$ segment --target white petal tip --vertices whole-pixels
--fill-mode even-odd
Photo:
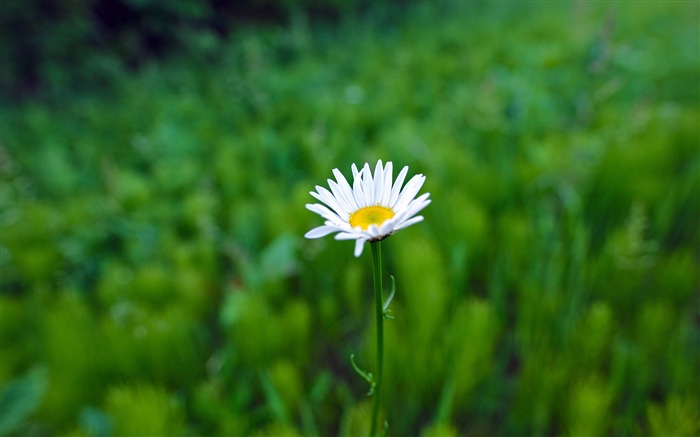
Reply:
[[[354,256],[357,257],[361,256],[362,252],[363,252],[365,240],[363,239],[357,239],[356,242],[354,252]]]
[[[314,228],[304,234],[305,238],[310,239],[315,239],[323,237],[332,233],[340,231],[336,226],[328,225],[324,225]]]

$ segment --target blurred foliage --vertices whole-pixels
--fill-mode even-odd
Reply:
[[[48,1],[4,0],[0,5],[0,87],[3,97],[22,98],[39,93],[59,98],[71,94],[64,92],[64,88],[86,87],[95,88],[103,87],[126,72],[141,68],[155,58],[162,58],[176,52],[202,57],[215,58],[220,46],[220,40],[238,29],[254,27],[261,23],[283,23],[302,16],[325,21],[337,21],[345,13],[360,13],[368,8],[369,0],[349,2],[342,0],[299,0],[284,2],[273,0],[88,0]],[[379,5],[386,7],[392,0],[380,0]]]
[[[351,371],[350,353],[369,371],[375,357],[370,256],[352,257],[352,243],[301,238],[320,219],[303,207],[314,200],[307,193],[339,167],[347,176],[350,164],[383,159],[425,174],[433,202],[425,211],[426,221],[385,241],[385,266],[398,285],[387,324],[383,416],[389,422],[389,435],[699,435],[700,227],[700,57],[698,23],[700,7],[694,2],[577,2],[516,4],[511,2],[381,3],[352,10],[330,1],[326,17],[313,2],[275,8],[274,2],[246,2],[248,25],[217,9],[219,2],[119,1],[136,16],[109,31],[95,9],[108,2],[5,2],[1,4],[3,101],[0,112],[0,308],[2,435],[118,436],[123,435],[357,435],[366,432],[371,409],[366,384]],[[34,83],[48,91],[16,99],[7,89]],[[167,35],[158,54],[147,35]],[[111,50],[83,51],[85,39]],[[93,83],[102,67],[115,69],[101,79]],[[6,35],[20,30],[31,36],[24,40]],[[224,32],[217,25],[239,23]]]

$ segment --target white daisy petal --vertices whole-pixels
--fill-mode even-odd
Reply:
[[[357,239],[356,242],[354,252],[355,257],[359,257],[362,253],[363,252],[364,244],[366,240],[362,239]]]
[[[380,235],[379,232],[379,226],[376,224],[371,224],[367,229],[370,234],[373,237],[377,237]]]
[[[349,224],[344,222],[340,224],[337,224],[332,222],[328,220],[327,219],[324,223],[324,224],[329,226],[333,226],[337,228],[339,232],[348,232],[352,231],[352,229],[349,225]]]
[[[387,235],[391,234],[397,222],[396,223],[395,219],[390,219],[381,224],[379,228],[379,235]]]
[[[358,209],[366,206],[364,202],[364,195],[362,183],[362,179],[361,174],[362,176],[363,171],[361,171],[355,175],[353,182],[353,195],[357,204]],[[356,170],[356,168],[353,169]],[[353,166],[354,168],[354,163]]]
[[[392,186],[392,181],[393,165],[391,161],[388,161],[384,169],[384,176],[382,192],[382,197],[377,201],[383,205],[388,205],[390,198]]]
[[[390,207],[393,209],[396,202],[398,198],[403,182],[408,171],[408,166],[405,166],[401,171],[398,176],[392,187],[390,198],[388,205]]]
[[[312,239],[320,238],[330,234],[334,232],[338,232],[340,230],[336,226],[332,226],[324,225],[325,226],[320,226],[310,230],[305,234],[305,238]]]
[[[351,204],[349,200],[346,200],[341,191],[342,191],[338,184],[334,180],[328,179],[327,181],[335,199],[339,205],[343,208],[343,215],[347,214],[348,218],[351,210],[352,212],[355,208]]]
[[[333,173],[336,177],[340,191],[344,200],[351,210],[355,210],[359,208],[357,204],[353,195],[352,189],[346,179],[338,169],[334,169]]]
[[[342,207],[332,194],[326,189],[320,186],[316,186],[318,193],[312,192],[310,194],[317,199],[325,204],[336,212],[338,216],[345,219],[347,216],[349,219],[349,213],[347,208]]]
[[[424,220],[424,216],[416,216],[400,224],[395,228],[396,230],[403,229],[412,225],[420,222]]]
[[[362,235],[357,233],[347,232],[341,232],[337,234],[333,237],[337,240],[354,240],[360,238],[362,238]]]
[[[375,168],[374,179],[374,197],[373,202],[380,203],[383,196],[383,189],[384,179],[382,161],[379,159]]]
[[[324,218],[334,223],[339,225],[345,222],[336,214],[326,207],[322,205],[318,204],[307,204],[306,207],[307,209],[320,215]]]
[[[370,241],[374,240],[376,237],[376,235],[374,235],[368,230],[361,229],[358,231],[366,240]]]
[[[426,178],[422,175],[416,175],[409,181],[401,192],[395,204],[392,208],[399,211],[406,207],[410,201],[414,198],[422,186]]]
[[[351,167],[352,168],[353,178],[354,179],[358,177],[359,172],[357,168],[356,164],[353,163]]]
[[[367,206],[374,205],[374,191],[372,174],[368,163],[365,163],[363,170],[364,173],[363,178],[363,192],[365,197],[363,206]]]
[[[426,193],[419,197],[420,198],[415,199],[409,203],[405,209],[405,212],[402,219],[406,219],[410,218],[427,206],[427,205],[431,203],[431,200],[427,198],[429,195],[429,193]]]

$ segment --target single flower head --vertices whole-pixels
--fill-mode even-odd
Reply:
[[[352,165],[353,179],[352,187],[338,169],[333,170],[336,180],[327,179],[331,191],[318,185],[310,194],[324,204],[307,204],[306,208],[318,214],[326,220],[324,224],[311,230],[305,234],[306,238],[315,239],[337,232],[335,240],[356,240],[354,253],[357,258],[361,255],[365,242],[381,240],[401,229],[422,221],[424,217],[415,215],[431,202],[428,192],[416,198],[417,194],[425,181],[425,175],[419,174],[414,176],[402,187],[409,168],[404,166],[394,182],[392,177],[393,165],[389,161],[384,167],[379,159],[373,175],[367,163],[359,172],[355,164]]]

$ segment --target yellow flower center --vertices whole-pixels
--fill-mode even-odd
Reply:
[[[369,206],[361,208],[350,215],[349,224],[354,228],[358,226],[367,231],[370,225],[375,224],[379,227],[385,221],[391,218],[395,215],[392,209],[379,205],[374,206]]]

